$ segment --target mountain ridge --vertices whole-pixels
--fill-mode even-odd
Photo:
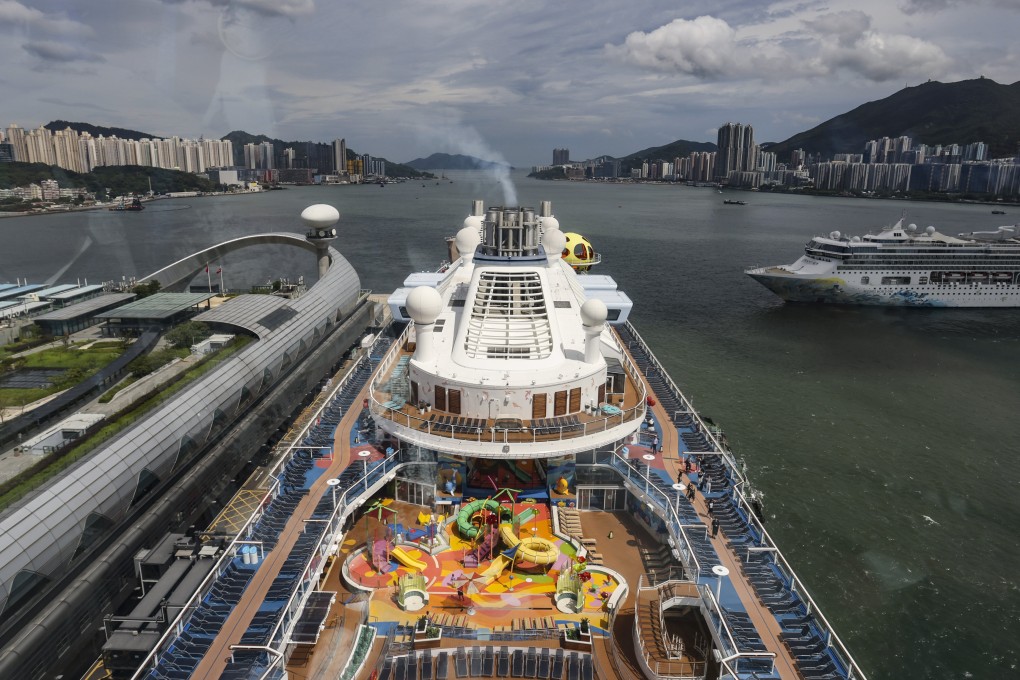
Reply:
[[[425,158],[417,158],[404,164],[417,170],[462,170],[485,169],[497,167],[513,168],[509,164],[481,159],[476,157],[460,154],[452,154],[437,152]]]
[[[883,99],[868,102],[776,144],[763,149],[777,154],[781,162],[788,161],[792,151],[801,147],[807,153],[830,157],[833,153],[861,153],[867,141],[884,137],[910,136],[915,143],[940,144],[984,142],[989,145],[989,158],[1015,155],[1020,137],[1020,122],[1015,113],[1020,107],[1020,81],[1007,86],[982,77],[975,79],[946,83],[931,81],[912,87],[907,87]]]
[[[87,132],[94,137],[102,136],[107,137],[115,136],[121,139],[130,139],[134,140],[147,139],[157,139],[161,136],[124,128],[99,126],[88,123],[80,122],[72,122],[61,120],[54,120],[42,126],[52,131],[58,131],[63,130],[69,127],[79,133]]]

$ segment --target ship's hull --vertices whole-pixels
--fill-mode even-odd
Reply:
[[[858,281],[863,276],[868,276],[869,272],[855,272],[853,278],[832,273],[821,276],[807,276],[792,274],[780,268],[770,267],[747,271],[748,275],[788,302],[886,306],[991,308],[996,307],[1020,307],[1020,286],[1013,284],[965,284],[889,286],[863,284]],[[881,281],[881,277],[872,274],[875,280]]]

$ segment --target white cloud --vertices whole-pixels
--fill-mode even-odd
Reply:
[[[14,0],[0,0],[0,28],[20,26],[47,33],[61,35],[80,35],[91,34],[91,30],[88,26],[60,15],[43,12],[37,9],[28,7]]]
[[[969,0],[965,3],[961,0],[906,0],[900,7],[906,14],[914,14],[935,13],[952,8],[988,4],[996,8],[1005,9],[1020,10],[1020,1],[1016,0]]]
[[[850,45],[840,45],[824,49],[822,59],[831,70],[842,68],[876,82],[881,82],[910,76],[939,77],[947,71],[950,61],[940,47],[916,38],[904,35],[883,35],[869,30]]]
[[[638,31],[630,33],[621,46],[607,45],[605,49],[608,55],[644,68],[658,71],[683,73],[703,78],[709,78],[729,75],[738,69],[735,31],[726,21],[710,16],[700,16],[693,20],[677,19],[648,33]]]
[[[841,70],[874,82],[909,76],[937,77],[945,73],[951,62],[939,46],[907,35],[881,33],[871,29],[872,18],[862,11],[854,10],[822,14],[802,21],[802,29],[769,36],[768,26],[750,26],[738,31],[721,19],[704,15],[693,20],[677,19],[650,32],[636,32],[629,34],[621,45],[606,45],[607,56],[647,70],[693,76],[703,80],[716,80],[741,77],[774,81],[795,78],[829,77]]]
[[[871,17],[860,10],[852,10],[825,14],[813,19],[803,21],[806,25],[817,33],[836,37],[840,44],[846,47],[852,46],[871,27]]]

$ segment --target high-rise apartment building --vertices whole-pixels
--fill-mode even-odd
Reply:
[[[570,157],[569,149],[565,148],[557,148],[553,150],[553,166],[566,165],[570,163]]]
[[[24,129],[16,124],[11,124],[6,131],[6,139],[7,143],[11,144],[15,161],[20,162],[27,162],[28,158],[28,154],[25,133]]]
[[[728,178],[731,172],[740,172],[756,170],[758,163],[757,157],[758,149],[754,142],[752,126],[735,123],[727,123],[719,128],[717,142],[718,150],[715,165],[715,177],[721,180]]]
[[[345,138],[334,139],[332,146],[333,154],[333,173],[340,175],[348,173],[347,160],[347,151]]]

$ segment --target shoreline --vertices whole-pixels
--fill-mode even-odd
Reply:
[[[47,209],[22,212],[6,212],[0,211],[0,219],[7,218],[46,215],[56,215],[79,212],[103,210],[114,212],[121,212],[109,210],[115,203],[105,203],[96,205],[63,207],[55,209]],[[240,192],[208,193],[185,196],[163,196],[149,197],[140,199],[143,204],[158,202],[167,200],[208,198],[217,197],[243,195],[255,195],[263,193],[269,190],[263,190],[254,192],[250,191]]]
[[[843,198],[875,200],[912,201],[918,202],[984,205],[999,207],[1012,207],[1020,209],[1020,197],[1009,199],[1005,198],[996,200],[958,199],[950,198],[948,193],[945,198],[913,196],[866,196],[850,194],[820,193],[792,190],[758,190],[742,187],[720,187],[716,185],[693,185],[683,182],[645,181],[627,178],[597,179],[540,178],[528,175],[528,179],[533,179],[538,181],[622,185],[643,185],[661,187],[683,187],[695,189],[709,189],[721,191],[736,191],[752,194],[796,195],[817,198]]]

